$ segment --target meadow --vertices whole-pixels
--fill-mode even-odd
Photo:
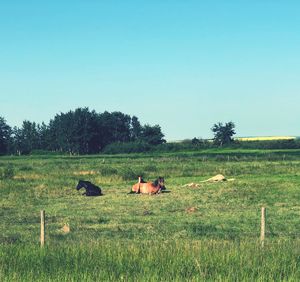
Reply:
[[[108,155],[72,156],[60,155],[38,155],[0,158],[0,216],[0,281],[6,281],[241,281],[300,281],[300,195],[299,191],[300,177],[300,150],[242,150],[210,149],[190,152]],[[164,176],[168,193],[151,196],[128,194],[138,175],[142,175],[145,179],[153,180],[159,176]],[[102,188],[104,197],[84,197],[75,188],[79,179],[89,180]],[[260,210],[262,206],[267,208],[266,240],[263,249],[259,243],[260,227]],[[46,244],[44,248],[39,247],[40,210],[46,210]],[[216,183],[206,183],[200,182],[219,173],[235,180]],[[199,187],[181,187],[190,182],[200,183]],[[65,223],[70,226],[70,232],[66,233],[62,229]]]

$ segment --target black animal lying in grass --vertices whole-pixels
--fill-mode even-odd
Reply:
[[[86,191],[81,195],[92,196],[99,196],[103,195],[100,187],[97,186],[88,181],[81,180],[80,179],[76,188],[78,191],[82,188],[85,188]]]

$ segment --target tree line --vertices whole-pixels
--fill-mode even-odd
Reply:
[[[50,120],[49,124],[33,122],[24,120],[21,127],[10,127],[7,123],[4,117],[0,117],[0,154],[28,154],[35,150],[39,150],[75,154],[94,154],[103,151],[107,145],[115,143],[131,143],[147,144],[155,146],[165,142],[164,136],[159,125],[152,126],[148,124],[142,125],[137,117],[128,115],[121,112],[108,112],[98,113],[87,108],[77,108],[76,110],[65,113],[56,114],[54,118]]]
[[[235,125],[232,121],[225,123],[215,123],[211,129],[214,136],[212,140],[198,138],[186,139],[181,142],[166,143],[164,136],[159,125],[152,126],[148,124],[142,125],[136,116],[132,116],[119,112],[108,112],[98,113],[87,108],[77,108],[76,110],[65,113],[56,114],[54,118],[50,120],[49,124],[32,122],[25,120],[20,127],[10,127],[4,118],[0,116],[0,155],[11,154],[18,155],[29,154],[35,152],[40,153],[49,152],[75,154],[89,154],[106,153],[110,154],[123,153],[135,153],[151,151],[170,151],[195,150],[222,147],[253,149],[300,149],[300,140],[245,141],[237,141],[232,137],[236,134]]]

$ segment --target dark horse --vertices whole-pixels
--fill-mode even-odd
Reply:
[[[81,195],[92,196],[99,196],[103,195],[100,187],[97,186],[88,181],[81,180],[80,179],[76,188],[78,191],[82,188],[85,188],[86,191]]]

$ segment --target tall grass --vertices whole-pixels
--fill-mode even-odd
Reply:
[[[195,241],[180,240],[170,241],[104,241],[95,242],[82,242],[78,244],[49,246],[43,249],[32,245],[15,245],[11,246],[5,245],[0,245],[0,277],[1,281],[284,281],[299,281],[300,277],[300,246],[299,241],[287,242],[274,242],[262,248],[255,242],[215,241],[211,240]]]

